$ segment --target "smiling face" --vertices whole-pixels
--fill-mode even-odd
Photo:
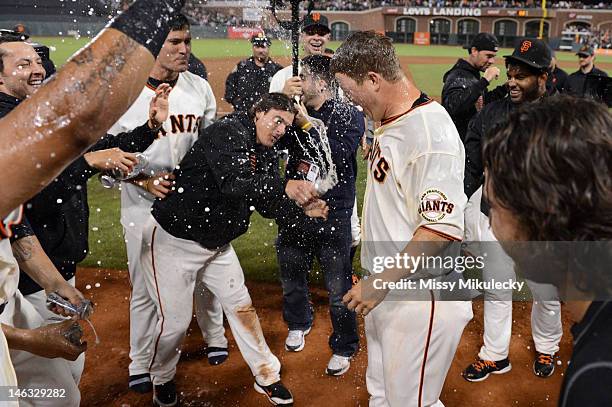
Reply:
[[[41,59],[32,46],[23,42],[11,42],[0,44],[0,58],[2,58],[3,69],[0,73],[0,91],[10,95],[18,99],[23,100],[30,96],[41,86],[46,74]]]
[[[535,100],[542,96],[545,92],[547,73],[538,74],[531,71],[525,66],[521,64],[515,64],[509,63],[507,70],[507,84],[512,102],[516,104]]]
[[[260,111],[255,113],[256,137],[257,143],[267,147],[272,147],[285,134],[286,130],[293,122],[295,115],[291,112],[275,109],[271,109],[266,112]]]
[[[191,52],[191,35],[189,29],[179,30],[170,31],[157,58],[157,64],[167,71],[178,73],[187,71],[188,68],[189,56]]]
[[[323,54],[327,44],[330,40],[330,34],[328,29],[327,31],[324,27],[316,26],[317,25],[306,28],[301,34],[302,42],[304,49],[306,55],[316,55]]]

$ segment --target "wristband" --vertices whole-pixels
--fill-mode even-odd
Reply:
[[[301,126],[301,129],[305,131],[307,131],[311,129],[312,128],[312,124],[310,122],[306,122],[305,124]]]
[[[170,30],[169,22],[172,17],[179,12],[183,6],[185,0],[137,0],[129,9],[116,17],[107,26],[116,29],[123,33],[149,50],[156,59]]]

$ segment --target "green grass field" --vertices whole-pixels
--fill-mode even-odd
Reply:
[[[193,39],[193,53],[203,59],[212,58],[235,57],[239,58],[250,55],[251,50],[249,41],[222,39]],[[89,41],[86,37],[77,39],[70,37],[35,37],[35,41],[54,47],[51,57],[58,64],[62,64],[71,55]],[[406,56],[453,57],[463,57],[466,51],[456,46],[419,46],[407,44],[396,44],[397,55]],[[291,56],[291,49],[280,41],[274,41],[272,48],[272,55],[281,56]],[[557,58],[561,61],[567,61],[576,62],[576,56],[569,52],[557,52]],[[612,63],[612,56],[598,56],[597,60],[601,62]],[[501,49],[499,55],[506,55],[511,53],[512,49]],[[330,42],[330,48],[336,49],[341,42]]]
[[[92,178],[89,183],[90,225],[90,253],[82,265],[87,266],[120,269],[126,269],[126,259],[121,226],[119,220],[119,193],[116,189],[111,191],[103,189],[96,178]],[[263,218],[256,214],[251,219],[251,226],[249,232],[233,242],[247,277],[252,279],[273,281],[277,279],[277,266],[274,245],[277,229],[274,222]],[[250,54],[250,44],[244,40],[195,39],[193,43],[193,53],[204,60],[208,59],[230,57],[240,59]],[[443,74],[451,67],[446,64],[413,64],[408,67],[419,87],[430,95],[439,96],[441,92]],[[85,38],[38,37],[34,40],[52,47],[51,57],[59,67],[75,52],[89,41]],[[395,46],[400,56],[460,57],[466,54],[460,47],[440,46],[431,46],[427,47],[401,44]],[[363,161],[359,160],[360,168],[358,182],[358,206],[361,211],[361,202],[365,187],[365,175]],[[280,42],[275,41],[272,48],[272,56],[290,56],[290,49]],[[560,52],[556,54],[560,61],[575,62],[576,58],[573,54]],[[612,63],[612,56],[600,56],[597,61]],[[510,49],[504,49],[498,54],[503,55],[511,53]],[[316,269],[314,281],[321,281]],[[337,48],[340,43],[331,43],[331,48]],[[354,264],[358,266],[358,255]]]

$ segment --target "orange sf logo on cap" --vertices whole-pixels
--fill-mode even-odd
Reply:
[[[527,40],[522,42],[520,50],[522,54],[526,52],[531,48],[532,44],[532,42]]]
[[[321,17],[320,13],[313,13],[312,16],[312,20],[315,22],[319,22],[319,21]]]

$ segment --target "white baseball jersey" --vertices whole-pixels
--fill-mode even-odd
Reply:
[[[0,223],[0,304],[6,303],[9,299],[13,297],[17,289],[19,278],[19,267],[13,255],[9,238],[11,235],[10,226],[21,222],[23,207],[21,206],[13,211]]]
[[[169,116],[163,126],[159,136],[144,153],[148,160],[147,173],[169,172],[173,171],[197,139],[201,121],[204,128],[211,123],[216,113],[216,102],[211,88],[207,81],[196,75],[189,72],[180,73],[178,79],[169,96]],[[148,216],[155,197],[137,186],[124,182],[121,189],[121,222],[126,230],[139,234],[141,228]],[[155,93],[153,88],[147,85],[130,108],[109,131],[110,134],[118,134],[122,132],[131,130],[141,125],[149,116],[149,104]]]
[[[367,185],[364,200],[362,223],[362,238],[366,243],[362,248],[361,256],[362,266],[370,271],[376,252],[377,242],[384,244],[387,252],[391,249],[388,245],[397,244],[392,249],[397,253],[401,252],[419,228],[424,228],[453,240],[461,240],[463,236],[464,220],[464,210],[467,200],[463,190],[464,163],[465,159],[464,148],[454,124],[445,109],[437,102],[421,97],[411,110],[376,129],[374,133],[374,142],[368,155]]]
[[[10,226],[19,223],[22,217],[22,205],[9,214],[4,220],[0,221],[0,304],[4,304],[9,300],[14,297],[17,290],[19,278],[19,268],[16,260],[13,255],[9,238],[11,235]],[[6,339],[0,327],[0,386],[17,386],[17,380],[11,359]],[[0,404],[8,406],[18,406],[18,401],[10,402],[7,401]]]
[[[281,93],[285,84],[285,82],[293,76],[293,68],[291,64],[290,65],[276,72],[271,81],[270,84],[269,92],[272,93],[276,92]],[[301,61],[298,66],[298,71],[301,70]]]
[[[456,128],[445,109],[437,103],[422,95],[408,112],[385,121],[374,133],[374,143],[369,153],[367,186],[365,195],[362,225],[362,266],[373,273],[374,257],[394,255],[401,252],[420,227],[453,240],[459,240],[463,237],[464,209],[467,200],[463,192],[464,150]],[[470,301],[435,301],[431,291],[427,301],[383,301],[365,317],[365,329],[368,347],[368,362],[366,380],[371,406],[442,407],[439,397],[450,365],[465,326],[472,317]]]

